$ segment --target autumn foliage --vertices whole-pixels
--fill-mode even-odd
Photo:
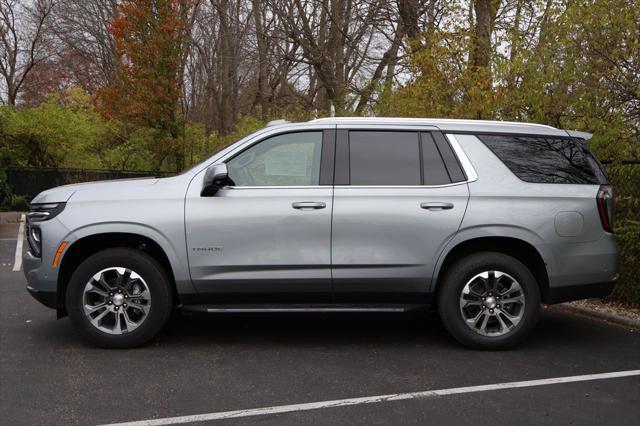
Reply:
[[[148,127],[157,130],[160,138],[156,152],[159,166],[168,157],[174,156],[179,158],[183,156],[179,148],[179,140],[182,134],[179,112],[179,101],[182,91],[182,74],[185,58],[185,44],[188,40],[189,28],[187,18],[193,0],[125,0],[119,8],[119,13],[109,29],[113,35],[119,60],[115,80],[112,84],[98,91],[96,97],[98,108],[106,118],[119,120],[132,125]]]

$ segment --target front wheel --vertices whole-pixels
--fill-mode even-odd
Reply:
[[[534,328],[539,314],[540,304],[540,294],[537,282],[527,267],[517,260],[501,253],[484,252],[474,254],[459,260],[449,268],[440,287],[438,298],[438,310],[444,326],[459,342],[469,347],[481,349],[503,349],[513,347],[522,341]]]
[[[154,259],[144,252],[129,248],[111,248],[94,254],[81,263],[73,274],[68,285],[66,295],[67,310],[71,320],[85,338],[99,346],[109,348],[129,348],[142,345],[154,337],[162,328],[168,319],[172,309],[172,295],[169,285],[169,281],[162,267]]]

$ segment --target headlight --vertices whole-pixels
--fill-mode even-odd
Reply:
[[[44,203],[40,204],[30,204],[30,211],[27,215],[28,221],[33,222],[38,222],[47,220],[51,219],[59,214],[64,210],[66,203]]]
[[[41,233],[40,228],[33,226],[29,224],[26,231],[27,233],[27,241],[32,253],[37,257],[41,257],[41,249],[42,245],[41,238]]]
[[[25,230],[28,243],[32,253],[37,257],[41,257],[42,243],[42,237],[41,230],[38,224],[45,221],[53,218],[63,211],[66,203],[43,203],[39,204],[30,204],[30,211],[27,215],[26,229]]]

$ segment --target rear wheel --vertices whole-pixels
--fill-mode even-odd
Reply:
[[[143,252],[129,248],[113,248],[96,253],[81,263],[72,276],[69,282],[66,295],[67,308],[70,319],[86,339],[99,346],[114,348],[128,348],[142,345],[154,337],[162,328],[170,316],[172,305],[172,297],[167,276],[161,266],[151,257]]]
[[[467,346],[482,349],[502,349],[512,347],[521,342],[534,328],[539,314],[540,296],[537,282],[527,267],[517,260],[501,253],[484,252],[471,255],[458,261],[449,268],[440,287],[438,298],[438,308],[441,319],[445,327],[458,341]]]

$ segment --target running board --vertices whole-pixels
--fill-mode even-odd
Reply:
[[[181,307],[182,311],[202,313],[311,313],[315,312],[322,313],[365,313],[369,312],[376,313],[399,313],[426,309],[429,305],[419,304],[370,304],[362,305],[358,304],[342,305],[337,304],[317,305],[283,304],[266,304],[262,305],[258,304],[247,305],[241,304],[227,304],[225,305],[184,305]]]

